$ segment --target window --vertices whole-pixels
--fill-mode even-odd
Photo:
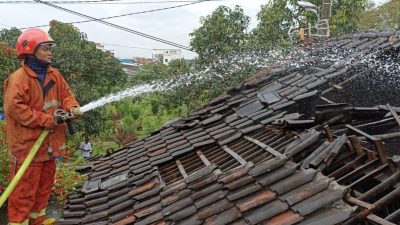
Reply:
[[[165,59],[165,62],[168,62],[168,59]]]

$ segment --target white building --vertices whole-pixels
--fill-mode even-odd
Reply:
[[[160,62],[164,64],[168,64],[171,61],[177,59],[181,59],[181,50],[179,49],[154,49],[153,51],[152,58],[155,62],[156,61]]]

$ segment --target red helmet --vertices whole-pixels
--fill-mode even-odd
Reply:
[[[17,41],[16,47],[17,55],[18,58],[24,58],[26,54],[27,55],[34,54],[38,46],[45,43],[54,44],[54,40],[45,32],[42,30],[37,28],[33,28],[25,31],[20,35]]]

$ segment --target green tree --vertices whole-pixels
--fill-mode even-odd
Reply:
[[[333,0],[332,12],[332,16],[330,24],[331,28],[332,35],[340,35],[348,33],[352,33],[357,31],[357,28],[359,17],[366,9],[368,5],[368,0]]]
[[[8,29],[2,29],[0,32],[0,42],[4,42],[5,43],[10,47],[15,48],[16,44],[18,38],[21,33],[22,32],[18,29],[16,28],[15,28]]]
[[[391,30],[398,30],[400,27],[400,0],[392,0],[378,7],[374,7],[372,4],[367,11],[362,13],[360,16],[358,27],[362,30],[376,29]]]
[[[131,78],[131,84],[138,84],[147,83],[151,81],[162,79],[169,78],[171,75],[168,69],[168,66],[158,62],[151,62],[153,63],[145,64],[143,67],[136,75]]]
[[[236,6],[233,10],[225,6],[220,6],[209,15],[200,19],[201,25],[198,29],[196,29],[190,34],[191,38],[191,42],[190,44],[193,50],[198,54],[197,61],[201,66],[206,65],[210,65],[218,63],[227,56],[240,53],[245,47],[248,39],[248,35],[247,31],[250,19],[244,13],[242,7]]]
[[[172,60],[168,65],[168,70],[171,75],[176,75],[187,74],[190,70],[190,64],[184,59],[175,59],[177,60]]]
[[[259,22],[256,28],[252,32],[253,41],[260,47],[269,49],[281,46],[287,45],[290,40],[288,33],[291,29],[299,29],[299,27],[306,27],[308,23],[315,24],[318,18],[314,14],[307,12],[301,7],[297,5],[298,0],[270,0],[267,4],[263,5],[261,10],[258,14],[258,18]],[[330,20],[331,35],[338,35],[355,32],[357,29],[358,18],[361,13],[364,12],[368,4],[368,0],[332,0],[332,16]],[[312,3],[321,8],[322,0],[311,0],[308,2]]]
[[[19,61],[16,57],[15,44],[17,39],[20,34],[19,30],[15,28],[9,29],[11,30],[4,29],[0,31],[0,83],[3,84],[4,80],[20,66]],[[0,100],[1,108],[3,105],[3,96],[4,95],[0,94]]]
[[[294,3],[287,0],[273,0],[262,6],[260,11],[257,16],[259,22],[256,28],[252,32],[253,39],[253,43],[260,48],[265,49],[263,48],[270,49],[280,46],[285,45],[289,39],[288,33],[290,29],[296,26],[296,24],[299,24],[299,17],[290,7],[290,3]]]

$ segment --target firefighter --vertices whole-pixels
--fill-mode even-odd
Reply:
[[[35,225],[42,224],[45,218],[45,212],[54,182],[56,167],[55,157],[64,155],[66,150],[65,137],[66,125],[54,117],[54,111],[60,109],[73,114],[75,118],[81,115],[78,103],[65,80],[58,70],[50,66],[52,58],[51,49],[55,44],[46,32],[39,29],[30,29],[23,32],[19,37],[16,45],[17,57],[22,60],[21,67],[7,78],[4,83],[4,107],[7,132],[7,139],[10,152],[11,172],[11,178],[15,175],[39,136],[45,128],[51,131],[43,143],[33,161],[8,199],[8,221],[10,225]]]

